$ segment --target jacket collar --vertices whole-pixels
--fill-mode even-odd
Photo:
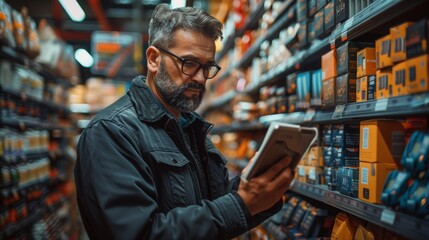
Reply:
[[[146,83],[146,78],[143,76],[138,76],[133,79],[131,87],[128,93],[139,117],[141,121],[148,122],[156,122],[169,119],[174,119],[174,117],[166,111],[166,110],[162,105],[156,98],[151,90]],[[193,112],[190,113],[182,113],[183,117],[188,120],[190,125],[197,124],[197,126],[201,126],[205,129],[211,128],[213,125],[203,120],[201,116]]]

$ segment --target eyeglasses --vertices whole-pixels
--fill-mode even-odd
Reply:
[[[200,69],[201,67],[203,70],[203,74],[204,78],[209,79],[214,78],[221,68],[221,67],[216,64],[202,64],[197,61],[183,58],[176,55],[169,51],[162,48],[156,47],[160,50],[178,59],[182,64],[181,69],[183,73],[184,74],[188,76],[194,76]]]

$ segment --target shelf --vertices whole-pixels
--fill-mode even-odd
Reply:
[[[215,126],[210,132],[210,134],[220,134],[229,132],[248,131],[253,131],[262,130],[268,128],[268,126],[260,123],[261,122],[255,121],[251,121],[253,122],[235,122],[231,124],[227,125],[219,126]]]
[[[55,83],[68,88],[75,86],[71,82],[65,79],[56,76],[48,67],[41,64],[31,59],[23,53],[19,52],[11,47],[5,46],[0,44],[0,55],[2,58],[9,59],[16,63],[26,66],[28,66],[42,76],[46,81]]]
[[[35,223],[42,218],[44,213],[46,212],[44,208],[36,208],[35,210],[31,212],[28,216],[18,223],[16,224],[11,224],[7,226],[4,230],[0,231],[0,236],[6,237],[8,236],[12,236],[22,229],[31,225]]]
[[[40,119],[33,118],[29,117],[24,117],[4,118],[4,117],[0,119],[0,126],[7,126],[22,130],[29,129],[27,128],[41,129],[52,130],[63,129],[63,127],[49,123]]]
[[[290,190],[294,192],[319,201],[356,216],[362,219],[380,226],[401,235],[405,235],[412,239],[429,239],[429,222],[406,214],[389,209],[382,205],[367,203],[356,198],[353,198],[342,194],[336,191],[329,191],[326,186],[308,184],[294,180],[293,184],[291,185]]]

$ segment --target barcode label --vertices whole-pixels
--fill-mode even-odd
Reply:
[[[311,168],[309,171],[309,179],[312,180],[316,180],[316,169],[315,168]]]
[[[368,149],[369,143],[369,129],[368,127],[364,127],[363,129],[362,136],[362,148],[364,149]]]
[[[361,172],[361,183],[364,184],[368,184],[368,172],[369,172],[368,168],[366,168],[362,167]]]
[[[305,176],[305,168],[303,166],[299,166],[298,171],[299,176]]]

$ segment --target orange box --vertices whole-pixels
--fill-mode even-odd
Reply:
[[[311,166],[322,167],[323,167],[323,150],[321,146],[313,146],[315,147],[311,147],[308,152],[307,165]]]
[[[323,55],[322,56],[321,60],[322,76],[322,80],[324,80],[336,77],[337,75],[337,70],[336,68],[337,64],[336,53],[336,49],[332,49],[334,50],[331,50],[327,53]]]
[[[358,78],[363,76],[372,75],[376,74],[376,63],[375,48],[365,48],[357,53],[357,76]]]
[[[359,160],[362,162],[381,163],[379,162],[396,164],[400,161],[405,147],[405,131],[401,122],[392,120],[384,120],[381,119],[377,120],[372,120],[362,121],[360,124],[360,129]]]
[[[404,61],[402,62],[394,65],[392,69],[393,82],[392,87],[392,92],[393,96],[398,96],[407,95],[408,93],[408,87],[406,86],[406,82],[409,82],[408,67],[408,61]]]
[[[376,99],[379,99],[391,97],[393,95],[392,90],[393,92],[393,83],[392,70],[390,69],[386,69],[382,70],[377,70],[376,75],[377,80],[376,81],[377,86],[376,93]]]
[[[372,203],[381,203],[381,195],[383,191],[384,185],[385,182],[389,173],[394,170],[397,170],[398,168],[396,164],[386,163],[370,163],[361,161],[359,165],[359,183],[358,198],[361,200]]]
[[[427,54],[426,54],[419,57],[412,58],[408,60],[407,59],[408,65],[408,78],[406,78],[406,86],[409,93],[415,93],[429,91],[429,68],[428,64],[429,60],[429,55]]]
[[[407,56],[406,55],[406,47],[405,43],[406,37],[407,28],[415,23],[411,22],[406,22],[402,24],[391,28],[390,29],[390,33],[392,41],[391,54],[391,58],[393,63],[395,63],[406,60]]]
[[[368,80],[368,76],[364,76],[359,78],[358,77],[356,84],[356,102],[362,102],[367,101],[367,93]]]
[[[391,36],[390,34],[376,40],[376,68],[377,70],[392,66],[391,51]]]

